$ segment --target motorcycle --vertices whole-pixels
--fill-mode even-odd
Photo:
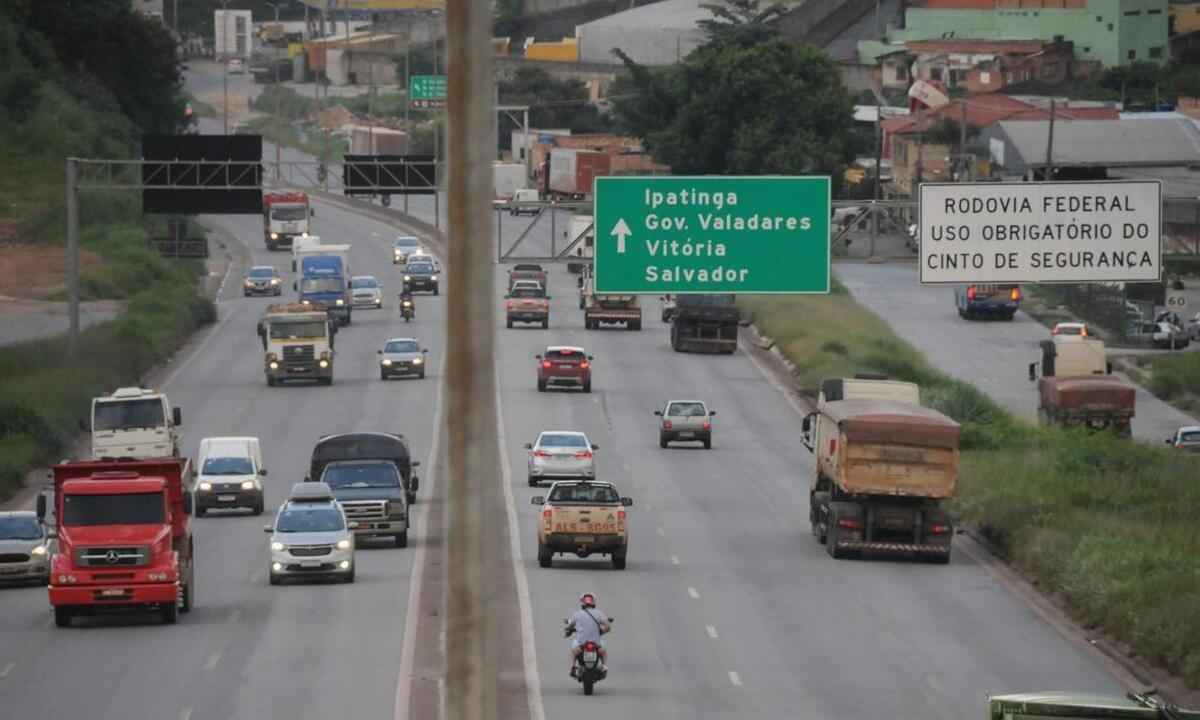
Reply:
[[[593,695],[595,683],[607,678],[607,666],[601,662],[601,649],[598,643],[591,641],[586,641],[581,647],[581,651],[576,655],[574,677],[583,685],[584,695],[589,696]],[[569,625],[569,621],[564,618],[564,622],[567,626],[564,630],[564,637],[569,637],[574,634],[575,629]],[[611,629],[612,617],[607,619],[609,626],[608,630],[602,629],[600,634],[607,634]]]
[[[407,323],[414,317],[415,310],[413,302],[411,298],[407,298],[402,295],[399,299],[399,303],[402,316]]]

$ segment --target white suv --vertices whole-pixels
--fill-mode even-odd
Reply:
[[[354,547],[355,543],[352,531],[357,523],[348,523],[342,508],[326,483],[296,483],[289,498],[279,509],[274,524],[265,526],[264,530],[271,535],[269,550],[269,583],[277,586],[284,578],[310,576],[339,579],[351,584],[355,577]]]

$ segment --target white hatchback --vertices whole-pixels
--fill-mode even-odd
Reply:
[[[529,452],[528,459],[528,483],[530,487],[537,486],[543,480],[562,479],[595,478],[596,472],[594,451],[599,449],[597,445],[591,444],[584,433],[571,431],[542,431],[534,443],[524,445]]]

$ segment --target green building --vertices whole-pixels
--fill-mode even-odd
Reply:
[[[1168,0],[1086,0],[1086,7],[1074,9],[1057,8],[934,9],[910,8],[906,14],[906,30],[889,32],[889,41],[922,40],[945,38],[976,39],[1021,39],[1064,40],[1074,42],[1076,59],[1100,61],[1106,68],[1147,61],[1165,65],[1169,58],[1168,31]]]

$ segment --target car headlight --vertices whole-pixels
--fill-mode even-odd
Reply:
[[[274,370],[278,369],[279,365],[277,361],[271,361],[269,364],[269,368],[273,370]]]
[[[282,551],[286,549],[286,546],[282,543],[277,541],[271,542],[271,549],[274,551]]]
[[[306,305],[310,305],[312,303],[308,300],[301,300],[302,304],[308,306]]]
[[[338,299],[334,302],[337,306],[341,306],[345,304],[343,299]]]
[[[202,491],[212,491],[212,486],[211,482],[205,481],[199,482],[199,489]]]
[[[431,278],[431,280],[436,282],[438,280],[438,276],[436,275],[432,275]]]
[[[326,360],[320,360],[319,363],[319,367],[323,369],[328,367],[328,361]]]
[[[246,490],[252,490],[255,488],[255,484],[253,480],[246,480],[241,483],[241,489]]]
[[[387,358],[384,358],[380,363],[384,366],[391,366],[392,364],[392,360]]]
[[[280,284],[280,279],[276,278],[272,278],[270,281],[271,285],[276,285]]]
[[[412,302],[407,300],[406,299],[403,303],[404,308],[405,307],[410,307],[412,306]]]
[[[248,279],[246,279],[244,283],[246,287],[253,287],[254,284],[252,280]]]
[[[47,549],[44,545],[40,545],[31,549],[31,555],[39,557],[47,555]]]
[[[272,240],[274,240],[278,239],[279,235],[276,233],[271,233],[270,237],[271,237]]]
[[[407,281],[411,281],[411,276],[407,275],[405,275],[403,279],[407,282]]]
[[[336,544],[337,549],[342,550],[347,550],[351,549],[352,545],[352,541],[348,539],[341,539]]]
[[[422,364],[423,362],[423,358],[419,357],[417,357],[412,360],[413,364]]]

